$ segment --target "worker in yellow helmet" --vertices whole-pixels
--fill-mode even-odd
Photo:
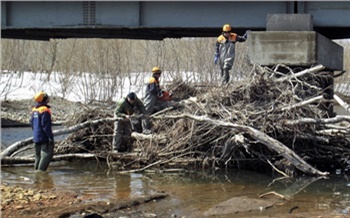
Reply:
[[[52,130],[51,112],[49,104],[50,99],[47,93],[42,91],[37,93],[34,97],[36,104],[32,110],[30,122],[33,131],[33,135],[34,135],[33,139],[35,146],[35,159],[34,168],[35,170],[46,171],[53,157],[54,153],[54,138]]]
[[[160,81],[159,81],[162,73],[161,69],[158,67],[153,67],[152,70],[152,76],[146,86],[146,92],[144,100],[144,103],[147,115],[151,115],[153,113],[158,110],[161,110],[172,105],[170,101],[172,97],[172,96],[171,92],[163,90],[160,87]],[[151,125],[149,119],[144,119],[142,123],[143,129],[143,133],[146,134],[150,134],[151,132]]]
[[[222,29],[222,34],[217,38],[215,55],[214,60],[215,65],[216,64],[220,63],[219,64],[221,71],[221,75],[223,80],[223,84],[229,82],[230,77],[229,70],[231,70],[233,66],[234,62],[235,52],[235,43],[238,42],[243,42],[247,40],[247,37],[248,31],[242,36],[237,35],[237,34],[232,32],[232,28],[229,24],[225,24]]]

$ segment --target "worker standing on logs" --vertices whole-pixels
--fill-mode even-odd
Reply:
[[[158,67],[153,67],[152,70],[152,76],[146,86],[146,93],[144,101],[145,106],[147,115],[150,115],[156,111],[154,110],[161,110],[170,106],[172,106],[171,99],[172,101],[172,92],[163,90],[160,87],[159,80],[162,72],[160,68]],[[146,118],[143,122],[143,134],[151,134],[151,124],[148,118]]]
[[[121,99],[117,104],[114,115],[118,118],[123,118],[115,122],[114,131],[113,142],[112,144],[114,152],[123,152],[132,150],[131,140],[132,126],[131,121],[131,117],[134,113],[134,109],[137,108],[144,116],[146,112],[144,105],[138,98],[134,92],[130,92],[126,97]]]
[[[223,31],[221,35],[217,38],[216,46],[216,50],[214,58],[214,64],[219,64],[221,70],[222,84],[224,84],[228,83],[230,79],[230,75],[229,72],[232,68],[234,63],[235,53],[235,43],[238,42],[243,42],[247,40],[247,34],[248,30],[243,36],[236,35],[238,34],[232,32],[232,28],[229,24],[225,24],[223,27],[222,31]]]

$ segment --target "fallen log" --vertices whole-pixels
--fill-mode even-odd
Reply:
[[[64,154],[62,155],[54,155],[52,161],[70,160],[73,159],[89,159],[98,158],[98,156],[94,154]],[[1,163],[2,165],[13,164],[19,164],[30,163],[34,163],[35,159],[34,157],[4,157],[1,159]]]
[[[121,118],[102,118],[104,119],[94,120],[89,120],[85,122],[65,129],[53,131],[53,135],[56,136],[62,135],[74,132],[87,127],[88,126],[109,122],[113,122]],[[11,145],[1,152],[0,157],[1,159],[5,157],[5,156],[9,156],[14,152],[17,150],[26,146],[33,143],[33,137],[30,137],[26,139],[15,143]]]
[[[72,126],[68,128],[53,131],[53,135],[55,136],[64,135],[70,133],[72,133],[87,127],[94,125],[107,123],[114,122],[118,120],[121,120],[123,118],[101,118],[103,119],[93,120],[89,120],[83,123]],[[16,151],[34,143],[33,141],[33,137],[29,137],[29,138],[16,142],[9,146],[1,152],[0,157],[0,159],[10,156]],[[160,142],[158,143],[162,143],[164,144],[169,139],[164,135],[153,135],[155,134],[148,135],[140,134],[142,133],[133,132],[132,137],[138,140],[155,140]],[[160,111],[157,113],[151,116],[152,117],[159,114],[163,113],[172,109],[173,108],[167,108],[164,110]],[[17,158],[17,160],[21,160],[21,158]],[[5,159],[8,161],[9,157]]]
[[[89,120],[83,123],[78,124],[71,127],[53,131],[53,135],[55,136],[64,135],[70,133],[72,133],[85,128],[93,125],[109,123],[114,122],[118,120],[122,120],[124,118],[120,118],[116,117],[114,118],[103,118],[95,120]],[[1,159],[7,156],[11,156],[14,152],[29,145],[34,143],[33,141],[33,137],[29,137],[29,138],[16,142],[9,146],[0,153],[0,159]],[[133,132],[132,135],[135,139],[140,140],[155,140],[160,142],[161,143],[165,143],[168,139],[165,135],[159,136],[161,135],[146,135],[135,132]],[[173,107],[169,107],[154,114],[149,117],[151,118],[161,114],[173,109]]]

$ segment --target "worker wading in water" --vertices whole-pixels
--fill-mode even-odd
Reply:
[[[52,126],[51,113],[50,107],[48,104],[50,100],[49,96],[44,92],[38,92],[34,97],[35,102],[36,100],[36,105],[32,110],[30,122],[33,132],[33,140],[35,144],[35,158],[34,169],[41,171],[46,171],[53,157],[54,153],[54,139],[52,130]]]

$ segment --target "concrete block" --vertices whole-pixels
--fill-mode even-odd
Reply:
[[[310,14],[268,14],[267,17],[266,26],[266,30],[269,31],[313,31],[313,22],[312,15]]]
[[[249,58],[252,63],[267,66],[274,66],[278,64],[284,64],[291,67],[310,67],[317,64],[321,64],[330,70],[343,70],[343,47],[339,45],[327,38],[313,31],[272,31],[270,32],[252,32],[249,34],[248,45],[248,52]]]
[[[317,39],[316,43],[317,47],[316,56],[317,63],[324,65],[327,68],[337,70],[343,70],[343,63],[344,51],[343,47],[322,35],[317,33]]]

